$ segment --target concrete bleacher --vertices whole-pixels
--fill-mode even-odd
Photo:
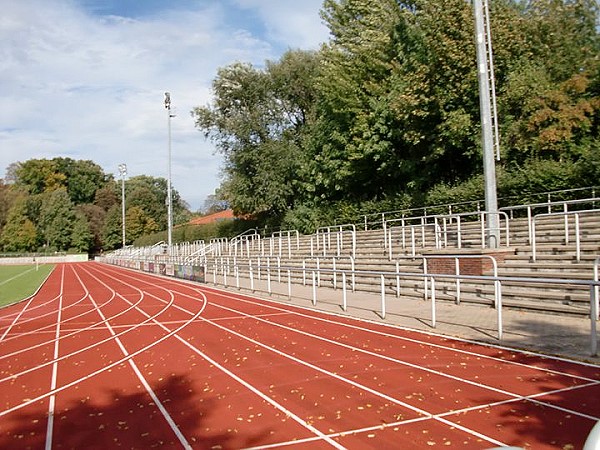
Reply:
[[[495,274],[489,264],[482,264],[478,279],[469,278],[476,260],[496,260],[497,276],[502,278],[502,303],[504,308],[586,317],[590,315],[590,287],[577,282],[594,280],[594,270],[600,255],[600,209],[595,209],[598,199],[593,198],[586,202],[576,201],[579,212],[567,210],[568,203],[554,205],[554,213],[549,204],[535,205],[537,209],[522,205],[502,212],[499,248],[493,251],[485,247],[485,213],[426,216],[404,220],[395,219],[375,225],[375,229],[367,224],[324,227],[312,235],[301,235],[294,231],[278,232],[266,237],[254,230],[230,240],[217,239],[209,243],[178,244],[170,250],[162,243],[146,249],[123,249],[116,253],[124,257],[161,263],[204,265],[207,281],[220,283],[235,276],[239,279],[261,278],[273,272],[273,282],[300,285],[311,284],[314,272],[320,289],[341,289],[341,271],[346,272],[346,288],[357,292],[374,293],[410,299],[423,299],[432,295],[431,277],[425,277],[424,272],[435,275],[435,301],[490,306],[496,305],[496,285],[490,277]],[[459,256],[461,278],[459,292],[455,270],[440,264],[454,256]],[[521,212],[520,217],[513,217],[515,212]],[[282,280],[281,269],[286,271]]]
[[[424,256],[435,258],[431,255],[482,255],[490,252],[481,249],[481,223],[467,222],[461,226],[461,249],[447,236],[455,236],[448,226],[444,237],[435,239],[435,227],[426,226],[413,246],[406,243],[407,239],[401,239],[397,231],[386,238],[383,229],[356,231],[356,246],[351,245],[348,233],[340,230],[321,235],[301,236],[292,239],[282,238],[255,238],[231,243],[227,251],[206,259],[207,276],[213,271],[221,272],[232,269],[233,264],[242,267],[254,264],[255,276],[260,264],[264,272],[267,265],[272,272],[279,267],[304,267],[307,271],[320,270],[318,278],[319,287],[340,288],[340,276],[331,271],[355,271],[355,276],[347,278],[348,287],[358,291],[377,293],[381,292],[381,278],[377,272],[402,273],[401,277],[385,277],[385,290],[388,295],[408,298],[423,299],[426,293],[423,275],[424,269]],[[600,253],[600,210],[582,214],[578,224],[580,239],[577,250],[573,234],[574,226],[570,217],[569,240],[565,238],[565,220],[563,216],[547,217],[536,227],[536,253],[534,261],[528,220],[524,218],[509,219],[509,245],[500,247],[501,256],[498,260],[498,276],[516,278],[516,281],[502,280],[502,299],[504,307],[552,313],[585,316],[590,314],[590,292],[587,286],[569,284],[568,280],[593,280],[595,263]],[[487,305],[494,305],[494,284],[488,280],[461,280],[460,302]],[[457,302],[456,279],[436,278],[436,297],[438,301]],[[307,283],[307,275],[294,270],[290,275],[294,284]],[[548,280],[543,283],[526,283],[521,278],[534,278]],[[241,268],[238,276],[246,277],[250,274]],[[481,274],[493,276],[492,269],[486,269]]]

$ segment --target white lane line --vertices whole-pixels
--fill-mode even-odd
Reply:
[[[178,334],[181,330],[172,335],[176,339],[210,363],[249,390],[257,395],[264,400],[311,432],[337,449],[344,450],[345,448],[330,438],[307,422],[261,391],[257,388],[217,362],[180,336]],[[161,322],[151,319],[159,326],[168,332],[172,331]],[[189,313],[190,312],[174,304],[176,308]],[[145,311],[139,310],[142,314],[146,315]],[[202,317],[199,314],[194,320]],[[208,303],[206,300],[205,305]]]
[[[573,365],[596,368],[597,364],[576,361],[549,355],[543,355],[519,349],[511,348],[489,343],[484,343],[456,337],[451,337],[422,330],[418,330],[386,323],[374,322],[369,320],[327,311],[317,310],[299,305],[288,305],[271,299],[253,297],[251,294],[239,294],[239,296],[232,296],[231,292],[213,287],[203,287],[192,289],[198,292],[208,292],[241,302],[262,306],[289,314],[316,320],[373,334],[384,336],[441,349],[452,352],[459,353],[500,362],[506,364],[524,367],[544,372],[556,374],[587,381],[600,381],[575,374],[510,360],[466,350],[449,347],[444,345],[384,332],[346,323],[342,323],[334,320],[313,315],[331,316],[343,319],[385,328],[448,339],[459,342],[473,344],[481,347],[498,349],[513,354],[522,354],[546,360],[563,362]],[[132,273],[150,280],[156,280],[156,276],[142,272],[127,270],[116,271],[113,266],[106,266],[118,273]],[[194,285],[184,280],[172,280],[172,284],[188,287],[187,284]],[[302,313],[296,310],[307,311]],[[135,278],[130,274],[129,278]]]
[[[598,381],[583,377],[579,377],[564,373],[558,372],[561,375],[588,380],[590,383],[584,386],[569,387],[527,396],[523,396],[491,387],[480,383],[476,383],[426,368],[418,365],[414,365],[382,355],[368,352],[373,356],[390,360],[397,363],[410,365],[415,368],[422,370],[427,370],[442,376],[449,377],[462,382],[473,384],[484,389],[491,389],[513,398],[499,403],[506,403],[527,400],[568,413],[594,420],[595,418],[586,414],[570,410],[551,404],[534,400],[535,397],[547,395],[557,392],[563,392],[593,385],[598,383]],[[329,340],[274,323],[269,321],[262,320],[271,325],[280,326],[288,329],[294,332],[303,333],[309,336],[319,339],[323,339],[335,345],[345,345],[338,342]],[[510,364],[516,364],[537,370],[544,370],[537,367],[492,357],[487,357],[500,362]],[[360,327],[350,326],[368,332],[372,332],[393,338],[403,338],[390,334],[378,332]],[[215,294],[253,304],[258,304],[269,307],[270,306],[260,303],[248,301],[222,294],[219,290]],[[214,306],[218,306],[227,310],[253,318],[258,319],[256,316],[246,314],[240,311],[224,307],[213,303]],[[302,314],[297,315],[320,320],[343,326],[347,325],[332,321]],[[456,349],[448,348],[437,344],[433,344],[435,346],[446,350],[455,351]],[[462,351],[458,351],[462,353],[470,353],[476,356],[486,358],[486,356],[475,353]],[[279,308],[271,308],[278,310],[287,312],[293,315],[295,313]],[[364,351],[362,349],[346,345],[349,349]],[[458,411],[450,411],[443,414],[444,415],[456,414]],[[428,343],[416,340],[417,343],[426,345],[433,345]],[[488,405],[478,405],[475,409],[480,409]],[[226,328],[223,329],[235,334],[237,333]],[[457,425],[451,422],[452,426],[457,426]],[[209,319],[202,318],[205,322]],[[253,339],[245,338],[251,341]],[[272,350],[271,346],[267,348]],[[550,370],[551,373],[556,372]],[[216,326],[221,326],[213,323]]]
[[[595,385],[600,383],[600,381],[590,379],[588,384],[563,388],[525,396],[491,386],[482,383],[469,380],[416,364],[405,361],[358,347],[336,341],[317,335],[291,327],[277,323],[230,308],[212,303],[213,305],[231,312],[235,312],[249,318],[283,329],[338,346],[391,362],[424,371],[456,381],[512,397],[510,401],[514,402],[522,400],[526,400],[564,412],[595,420],[600,419],[589,415],[538,400],[535,398],[542,396],[579,389]]]
[[[399,405],[449,426],[459,429],[469,434],[485,440],[495,445],[501,446],[506,445],[500,441],[458,424],[437,416],[423,409],[407,403],[403,401],[379,391],[335,373],[282,351],[237,332],[203,317],[199,319],[208,323],[226,332],[237,336],[254,344],[290,360],[335,379],[393,403]]]
[[[337,374],[317,366],[307,361],[302,360],[291,355],[246,336],[203,317],[200,317],[201,320],[238,337],[290,360],[348,384],[391,402],[416,412],[422,415],[463,431],[498,446],[506,445],[500,441],[458,424],[437,416],[427,411],[402,401]],[[253,318],[254,316],[212,303],[211,304],[226,310]],[[185,341],[185,339],[175,336],[185,342],[190,348],[194,349],[204,357],[208,357],[198,349]],[[263,394],[267,398],[271,398]]]
[[[600,383],[600,380],[592,379],[585,377],[511,361],[479,354],[458,349],[449,348],[439,344],[434,344],[365,328],[338,322],[331,320],[287,310],[284,308],[267,305],[261,302],[252,301],[225,294],[219,290],[208,289],[208,292],[237,301],[265,307],[293,315],[318,320],[338,326],[353,328],[365,332],[408,341],[438,348],[491,360],[510,365],[515,365],[531,369],[587,381],[588,383],[582,385],[563,388],[525,396],[511,392],[498,389],[488,385],[464,379],[418,365],[413,364],[384,355],[367,351],[369,355],[388,360],[400,364],[408,365],[414,368],[432,372],[439,375],[470,384],[485,389],[489,389],[514,398],[509,401],[527,400],[565,412],[596,420],[598,419],[583,413],[563,408],[559,406],[537,400],[534,398],[561,392],[588,387]],[[314,338],[322,339],[336,345],[345,346],[350,349],[367,352],[362,348],[352,346],[328,339],[269,321],[263,320],[258,316],[253,315],[212,303],[215,306],[252,318],[265,322],[274,326],[282,327],[297,333],[303,333]],[[199,293],[207,290],[193,289]]]
[[[136,364],[131,357],[127,361],[139,380],[158,408],[183,447],[186,449],[191,449],[192,447],[183,435],[181,431],[156,394],[138,368]],[[126,349],[121,340],[98,305],[90,293],[89,297],[99,315],[125,357],[129,357],[130,353]],[[77,273],[75,274],[81,283],[82,282]]]
[[[34,269],[33,267],[21,272],[14,276],[5,280],[0,281],[0,286],[20,277],[26,274]]]
[[[202,308],[188,321],[162,337],[157,339],[127,356],[113,362],[97,370],[77,379],[63,385],[55,389],[40,395],[34,398],[27,399],[20,404],[0,412],[0,418],[19,410],[25,407],[50,397],[51,396],[77,385],[82,382],[122,364],[132,358],[160,344],[194,322],[203,312],[207,304],[206,298],[203,293],[199,293],[203,299]],[[144,313],[149,319],[159,323],[154,317],[151,317]],[[150,294],[148,295],[155,298],[159,298]],[[122,299],[130,303],[126,299]]]
[[[17,373],[8,375],[0,379],[0,383],[18,378],[18,377],[53,364],[53,361],[49,361],[27,369]],[[79,354],[106,342],[111,341],[114,337],[108,337],[68,354],[61,356],[57,361],[61,361]],[[130,311],[142,302],[143,296],[142,291],[134,287],[138,292],[138,299],[134,304],[127,302],[130,306],[124,310],[110,317],[110,321]],[[56,343],[56,338],[34,346],[19,350],[9,354],[0,356],[0,360],[6,357],[13,356],[33,350],[49,343]],[[146,326],[151,319],[147,319],[142,322],[128,326],[122,325],[117,328],[124,328],[117,336],[121,336],[142,326]],[[78,333],[84,331],[88,331],[103,325],[103,322],[99,322],[92,325],[67,334],[63,334],[60,339],[65,339]],[[103,306],[109,303],[116,297],[123,299],[125,298],[105,285],[112,293],[109,299],[99,306]],[[172,304],[168,303],[154,315],[155,318],[167,310]],[[37,330],[30,331],[35,334],[52,326],[51,325]],[[90,294],[84,285],[82,285],[85,293],[84,299]],[[86,315],[92,310],[81,313]],[[190,314],[194,314],[188,311],[185,311]],[[154,297],[164,302],[164,300]]]
[[[319,321],[372,334],[383,336],[440,349],[455,353],[459,353],[499,362],[505,364],[518,366],[549,373],[592,382],[600,382],[600,380],[593,379],[584,376],[524,363],[478,353],[421,340],[384,332],[347,323],[343,323],[327,318],[320,317],[264,303],[264,302],[281,304],[268,299],[250,300],[233,296],[228,292],[215,289],[215,294],[237,301],[262,306],[279,311],[286,312],[292,315]],[[564,359],[500,346],[441,335],[424,331],[370,321],[363,319],[322,311],[316,311],[293,304],[293,307],[327,316],[333,316],[359,322],[365,322],[377,326],[381,326],[398,330],[404,330],[413,333],[429,335],[461,342],[471,343],[481,347],[501,349],[513,354],[524,354],[548,360],[555,360],[581,366],[596,368],[598,365]],[[213,288],[207,290],[213,293]]]
[[[0,342],[4,341],[5,338],[19,320],[24,313],[29,307],[35,298],[31,297],[26,303],[23,307],[15,317],[11,323],[4,332],[0,338]]]
[[[54,345],[54,350],[52,368],[51,385],[50,390],[53,391],[56,389],[58,368],[59,348],[60,328],[61,326],[64,290],[64,265],[61,268],[61,279],[59,299],[58,310],[56,324],[56,331]],[[47,429],[46,433],[45,450],[52,450],[52,444],[54,420],[56,396],[52,394],[49,399]]]

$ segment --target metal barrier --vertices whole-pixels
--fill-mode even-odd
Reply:
[[[286,243],[288,251],[288,258],[291,258],[292,252],[292,234],[294,237],[296,250],[300,249],[300,238],[299,231],[295,230],[290,230],[288,231],[281,231],[272,233],[270,244],[270,255],[273,256],[276,245],[278,248],[278,256],[282,256],[283,243]]]
[[[316,238],[316,252],[320,254],[322,250],[322,256],[327,256],[327,252],[332,249],[332,234],[335,239],[335,255],[339,257],[345,246],[345,242],[344,235],[350,233],[350,255],[356,255],[356,226],[353,224],[347,224],[345,225],[340,225],[318,228],[315,234],[311,239],[310,252],[311,250],[311,256],[315,256],[313,237]]]
[[[486,225],[486,215],[492,214],[486,211],[471,212],[443,215],[439,215],[394,219],[386,221],[383,226],[384,234],[384,245],[388,252],[388,259],[393,260],[393,230],[400,230],[401,234],[401,244],[403,249],[406,249],[406,230],[410,230],[411,246],[411,254],[414,258],[416,254],[416,245],[415,230],[420,230],[421,240],[421,246],[426,247],[426,228],[432,228],[435,248],[438,249],[448,246],[450,232],[448,228],[452,223],[456,223],[456,245],[459,249],[463,247],[461,222],[463,218],[475,216],[479,218],[476,222],[480,223],[480,245],[482,249],[486,247]],[[504,246],[508,247],[510,243],[509,219],[507,213],[501,211],[494,213],[504,218],[505,223],[504,230]],[[399,227],[389,226],[395,223],[400,223]],[[419,223],[410,225],[410,221],[418,221]],[[428,219],[434,221],[429,223]]]
[[[489,259],[492,263],[493,277],[498,278],[498,266],[496,258],[490,255],[429,255],[420,257],[423,259],[423,275],[442,276],[446,274],[428,272],[428,268],[427,259],[451,259],[455,262],[454,267],[455,271],[454,275],[460,276],[460,259]],[[495,298],[494,305],[497,309],[498,304],[501,299],[501,287],[495,283]],[[456,278],[456,304],[460,304],[461,291],[460,290],[460,278]],[[424,297],[426,301],[428,297],[428,290],[427,283],[425,283],[424,292]]]
[[[536,243],[536,224],[537,220],[552,217],[564,216],[565,220],[564,232],[565,244],[569,244],[569,231],[568,216],[574,216],[575,224],[575,234],[576,256],[576,260],[580,262],[581,256],[581,245],[580,226],[579,222],[580,214],[584,214],[593,213],[600,214],[600,210],[592,209],[593,210],[572,211],[568,212],[539,214],[533,217],[531,224],[531,238],[532,260],[536,261],[537,244]]]
[[[410,278],[421,277],[425,283],[431,283],[431,326],[435,328],[437,319],[436,299],[434,294],[436,279],[463,280],[480,281],[494,283],[498,297],[496,301],[498,339],[502,339],[503,334],[502,307],[502,282],[530,284],[574,285],[588,288],[590,295],[590,352],[592,356],[596,356],[598,347],[597,327],[598,305],[598,291],[599,281],[591,280],[577,280],[516,277],[486,276],[482,275],[440,274],[404,272],[349,270],[299,267],[295,266],[281,266],[277,268],[287,274],[287,295],[290,299],[292,295],[292,273],[301,274],[307,272],[311,274],[312,304],[316,306],[318,298],[317,294],[318,290],[317,275],[323,273],[336,273],[342,277],[342,309],[347,310],[347,297],[346,280],[348,276],[368,275],[379,278],[381,283],[380,298],[380,318],[385,319],[387,311],[385,281],[389,279],[406,277]],[[236,287],[240,288],[239,278],[241,269],[246,267],[251,291],[256,292],[254,271],[255,267],[250,260],[247,266],[238,265],[235,269],[236,277]],[[267,285],[267,292],[272,295],[273,289],[269,278]],[[223,275],[223,284],[228,287],[227,276]],[[214,279],[215,285],[218,284],[216,275]],[[222,274],[228,273],[221,269]]]
[[[520,205],[500,208],[500,210],[509,213],[511,219],[514,219],[514,212],[520,210],[526,210],[528,229],[528,243],[532,246],[532,231],[533,213],[535,209],[543,208],[547,210],[547,214],[551,214],[553,207],[561,206],[564,214],[569,211],[569,206],[585,204],[592,204],[592,210],[595,209],[595,203],[600,201],[600,198],[595,197],[595,190],[592,190],[593,195],[592,198],[560,201],[550,201],[550,194],[548,194],[549,202],[538,203],[526,205]]]

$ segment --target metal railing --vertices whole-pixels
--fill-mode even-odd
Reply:
[[[384,245],[387,250],[389,259],[393,260],[393,234],[394,230],[399,230],[400,234],[400,241],[402,249],[406,249],[407,245],[407,231],[410,231],[411,256],[416,256],[416,239],[415,230],[420,231],[421,241],[421,247],[426,247],[426,228],[433,228],[433,242],[436,249],[445,248],[448,246],[450,236],[456,236],[456,248],[460,249],[463,245],[463,235],[461,226],[465,217],[477,217],[476,223],[480,223],[480,239],[479,244],[482,248],[486,248],[486,230],[486,216],[491,213],[484,211],[475,211],[455,214],[414,217],[409,218],[391,219],[383,223],[384,237]],[[507,213],[501,211],[497,213],[504,220],[505,226],[500,228],[504,235],[504,241],[497,244],[508,247],[510,243],[509,219]],[[455,224],[455,230],[449,230],[453,223]],[[410,221],[418,221],[419,223],[410,225]],[[396,223],[400,223],[400,226],[389,226]],[[502,232],[500,236],[502,239]]]
[[[528,244],[532,244],[532,225],[535,209],[545,209],[547,214],[553,213],[552,208],[561,207],[563,213],[569,212],[569,206],[591,204],[592,210],[596,210],[596,202],[600,202],[600,198],[594,197],[591,198],[549,202],[524,205],[520,205],[500,208],[500,210],[509,213],[510,218],[514,219],[514,211],[525,210],[528,224]]]
[[[503,337],[503,318],[502,283],[544,284],[578,286],[589,290],[590,324],[590,351],[592,356],[596,356],[598,347],[597,327],[598,307],[598,288],[600,282],[595,280],[550,279],[540,278],[477,275],[420,273],[395,271],[374,271],[331,269],[312,267],[284,266],[277,266],[277,270],[287,275],[280,279],[280,283],[287,285],[287,296],[291,299],[293,291],[292,286],[299,283],[292,283],[293,273],[296,279],[309,277],[311,281],[307,286],[311,288],[312,296],[312,304],[316,306],[318,299],[318,276],[324,274],[331,274],[335,273],[342,278],[342,293],[341,306],[346,311],[348,306],[347,287],[347,277],[352,276],[369,276],[378,278],[380,282],[380,307],[379,314],[382,319],[386,319],[387,305],[386,280],[395,279],[404,277],[412,279],[416,277],[422,278],[424,285],[428,283],[431,287],[432,295],[428,297],[431,304],[431,327],[436,328],[437,312],[435,289],[435,284],[438,279],[456,280],[493,283],[496,287],[497,335],[500,341]],[[258,266],[249,261],[247,265],[236,264],[233,271],[235,275],[237,288],[241,288],[240,278],[244,269],[250,284],[250,290],[254,292],[261,290],[257,289],[255,272]],[[274,293],[270,275],[272,267],[262,266],[267,273],[267,283],[266,292],[271,295]],[[215,268],[213,282],[216,285],[220,284],[217,275],[219,271]],[[229,286],[226,275],[224,275],[222,285]],[[221,269],[221,273],[225,274],[231,272]]]
[[[269,254],[274,255],[276,251],[280,258],[283,254],[283,248],[286,247],[288,251],[288,258],[291,258],[292,254],[292,248],[294,245],[297,251],[300,247],[300,234],[298,230],[289,230],[287,231],[280,231],[272,233],[272,235],[269,243],[270,245]]]
[[[576,260],[581,261],[581,244],[580,221],[580,214],[600,214],[600,210],[594,209],[592,210],[572,211],[557,213],[545,213],[534,216],[531,222],[531,240],[532,260],[536,261],[537,246],[536,231],[536,221],[551,217],[557,217],[564,216],[564,239],[565,244],[569,244],[570,238],[568,218],[570,216],[574,216],[574,232],[576,251]]]
[[[498,278],[498,264],[496,258],[490,255],[428,255],[426,256],[422,256],[423,262],[423,271],[424,275],[432,275],[432,281],[434,280],[434,276],[445,274],[428,272],[428,260],[435,260],[446,259],[454,261],[454,274],[459,278],[456,278],[456,297],[455,304],[460,304],[461,297],[460,260],[473,259],[471,260],[482,259],[487,259],[491,261],[492,265],[493,277]],[[494,306],[496,309],[501,301],[501,287],[499,283],[494,283]],[[428,289],[427,282],[425,282],[424,295],[426,301],[428,297]],[[435,295],[434,290],[434,286],[432,286],[432,295]]]
[[[326,256],[333,249],[335,253],[335,256],[340,256],[342,252],[347,246],[345,236],[350,235],[350,255],[356,255],[356,226],[353,224],[347,224],[345,225],[340,225],[318,228],[315,234],[311,237],[310,252],[311,256],[316,256],[317,253]],[[332,236],[334,242],[332,243]]]
[[[426,217],[433,215],[445,214],[453,214],[464,207],[470,208],[474,207],[479,212],[484,204],[484,200],[468,201],[426,206],[366,214],[361,216],[362,218],[361,222],[365,230],[377,228],[387,220],[409,216],[415,216],[415,213],[421,211],[423,216]],[[551,208],[553,204],[561,204],[565,202],[571,202],[574,200],[566,200],[560,201],[551,199],[557,196],[563,196],[576,193],[587,192],[591,194],[591,201],[596,202],[600,200],[595,194],[600,190],[600,186],[587,187],[549,191],[529,194],[533,197],[540,198],[546,198],[546,202],[537,202],[534,204]],[[500,197],[498,201],[505,204],[510,200],[518,197],[513,196],[511,197]],[[517,207],[500,207],[500,210],[508,211],[511,209],[525,209],[521,206]]]

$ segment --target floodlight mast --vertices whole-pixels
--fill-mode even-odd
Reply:
[[[127,174],[127,165],[123,163],[118,165],[118,169],[120,174],[122,178],[122,247],[124,248],[126,245],[126,237],[125,214],[125,177]]]
[[[169,92],[165,92],[165,97],[164,104],[167,111],[168,121],[168,165],[167,188],[167,198],[166,202],[167,204],[168,227],[167,232],[168,238],[167,240],[168,246],[169,253],[172,245],[172,228],[173,224],[172,215],[172,204],[171,181],[171,118],[175,116],[171,112],[171,100]]]
[[[493,95],[493,74],[493,67],[491,67],[491,39],[489,27],[487,0],[472,0],[475,19],[475,30],[478,72],[480,105],[482,136],[483,159],[485,187],[485,209],[487,213],[486,223],[488,248],[498,248],[500,241],[499,215],[497,202],[494,145],[494,128],[497,127],[496,116],[492,116],[492,112],[490,96]]]

